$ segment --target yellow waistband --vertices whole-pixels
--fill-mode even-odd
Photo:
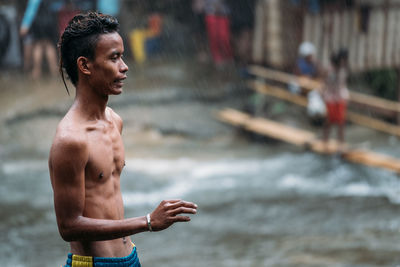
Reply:
[[[93,267],[93,257],[91,256],[82,256],[73,254],[72,257],[72,267]],[[133,248],[135,247],[135,245],[132,241],[131,243]]]
[[[93,267],[93,257],[91,256],[86,256],[72,255],[72,267]]]

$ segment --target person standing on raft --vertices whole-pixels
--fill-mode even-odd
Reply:
[[[344,148],[344,132],[346,117],[347,104],[349,97],[349,92],[347,88],[348,62],[348,51],[343,49],[338,52],[331,55],[331,64],[326,72],[325,77],[325,84],[323,90],[323,96],[326,106],[328,115],[324,126],[323,136],[323,140],[326,146],[328,144],[330,129],[333,124],[336,124],[338,128],[338,134],[337,138],[339,142],[339,149],[341,152]]]

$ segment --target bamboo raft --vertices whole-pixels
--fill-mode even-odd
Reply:
[[[258,77],[270,80],[276,81],[287,84],[291,82],[295,82],[302,88],[306,91],[317,90],[321,90],[322,86],[322,82],[318,80],[312,79],[307,77],[303,77],[290,74],[275,70],[270,69],[255,65],[249,66],[249,72],[254,75]],[[393,116],[398,113],[400,113],[400,102],[392,101],[369,95],[360,93],[358,92],[350,91],[350,103],[355,105],[360,106],[371,108],[380,113],[387,116]]]
[[[351,149],[348,144],[339,145],[336,141],[330,139],[327,143],[320,141],[314,133],[282,124],[265,118],[258,118],[237,110],[230,109],[226,109],[219,112],[217,116],[220,121],[236,126],[255,133],[308,149],[316,153],[329,155],[338,153],[347,161],[373,167],[382,168],[400,174],[400,159],[395,158],[366,150],[358,149]],[[271,85],[259,80],[260,78],[282,83],[287,84],[295,82],[307,93],[312,90],[321,90],[323,84],[319,81],[304,77],[300,77],[282,72],[268,69],[258,66],[250,66],[249,71],[259,79],[248,82],[248,86],[259,93],[275,97],[280,99],[306,108],[309,100],[303,95],[297,95],[290,92],[285,88],[281,86]],[[354,92],[350,92],[350,100],[351,104],[356,104],[373,109],[385,114],[398,115],[400,112],[400,103],[386,100],[372,96]],[[390,134],[396,136],[400,136],[400,127],[383,121],[350,111],[347,111],[347,120],[354,123]]]
[[[249,81],[247,85],[250,88],[262,94],[272,96],[303,107],[307,107],[307,103],[308,101],[306,97],[301,95],[295,95],[291,93],[286,89],[278,86],[273,86],[269,85],[256,81]],[[389,123],[357,113],[349,111],[347,111],[346,118],[350,122],[380,131],[389,134],[400,137],[400,127],[396,125]]]
[[[302,88],[307,92],[314,90],[321,90],[322,84],[320,81],[311,79],[306,77],[300,77],[286,73],[257,66],[250,66],[249,69],[250,73],[260,78],[271,80],[286,84],[293,82],[297,83]],[[400,103],[356,92],[350,91],[350,105],[365,107],[387,116],[399,116],[400,112]],[[292,94],[286,88],[278,86],[272,86],[259,81],[251,81],[248,83],[248,87],[260,93],[276,97],[289,102],[305,107],[307,106],[307,99],[305,96]],[[380,131],[389,134],[400,137],[400,127],[394,124],[388,123],[378,119],[354,112],[348,111],[346,118],[350,122]]]
[[[317,153],[324,154],[335,154],[340,153],[342,158],[350,162],[366,165],[366,166],[382,168],[400,174],[400,160],[389,156],[361,149],[343,149],[339,144],[332,140],[331,140],[326,144],[316,138],[314,133],[282,124],[265,118],[258,118],[237,110],[231,109],[224,109],[217,114],[217,118],[221,121],[237,127],[288,143],[305,148]],[[348,148],[348,145],[343,146]]]

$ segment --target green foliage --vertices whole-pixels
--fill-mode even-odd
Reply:
[[[363,74],[363,79],[365,79],[365,83],[371,88],[372,92],[375,96],[382,97],[391,100],[398,101],[398,77],[397,73],[395,69],[382,69],[380,70],[369,71]]]

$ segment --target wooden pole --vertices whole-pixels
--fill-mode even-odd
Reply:
[[[397,84],[398,100],[400,103],[400,67],[395,68],[397,69]],[[397,124],[400,125],[400,113],[397,113]]]

